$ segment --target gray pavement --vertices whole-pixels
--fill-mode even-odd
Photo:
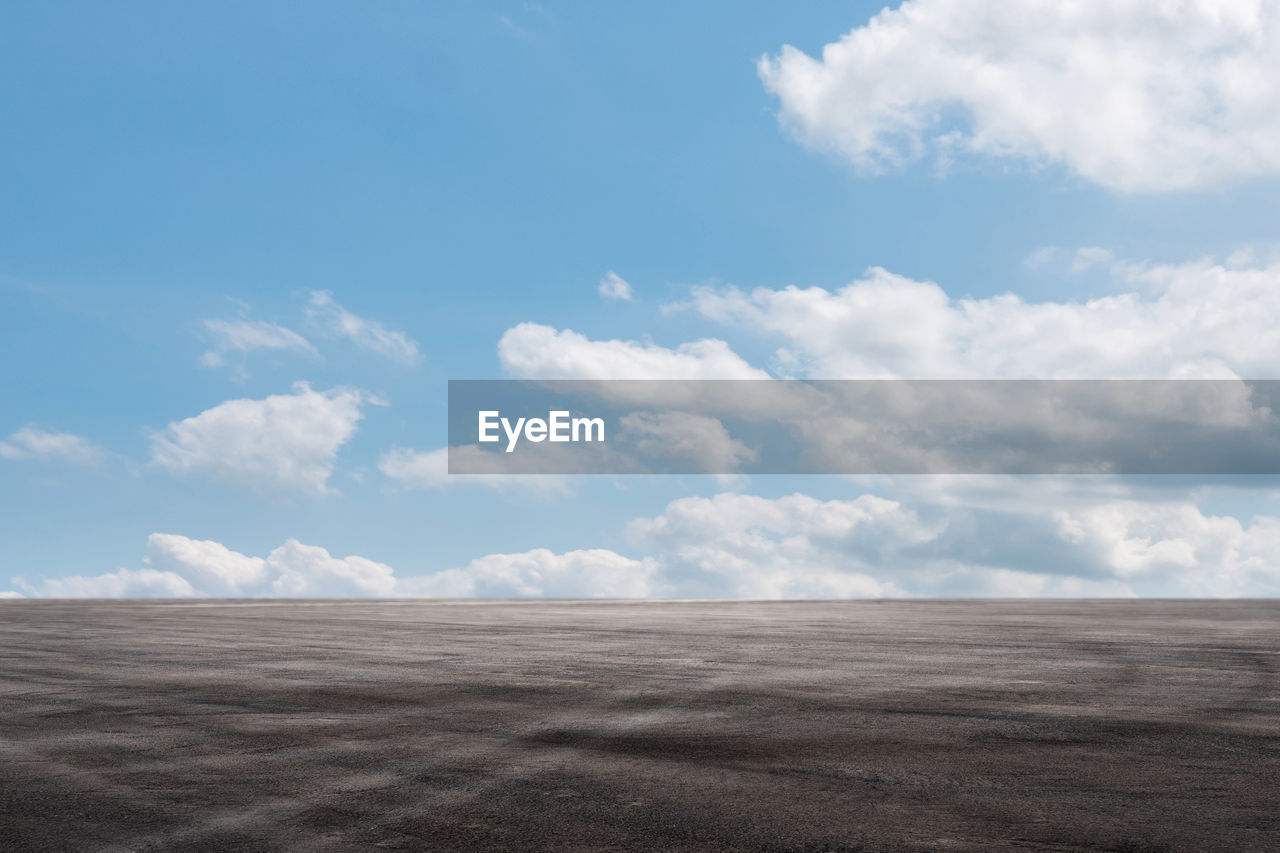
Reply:
[[[0,601],[0,850],[449,850],[468,851],[1279,850],[1280,836],[1280,602],[368,602]]]

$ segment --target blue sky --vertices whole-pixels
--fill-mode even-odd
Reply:
[[[643,4],[479,3],[7,4],[0,16],[0,526],[1,590],[38,594],[634,594],[647,595],[1076,594],[1276,594],[1280,580],[1264,556],[1280,539],[1275,482],[1249,479],[1225,485],[1103,480],[593,478],[554,483],[458,483],[423,474],[431,461],[387,474],[389,452],[428,454],[444,445],[446,380],[531,375],[641,375],[656,354],[709,338],[771,376],[1280,376],[1280,349],[1265,335],[1280,317],[1275,223],[1280,222],[1280,89],[1267,46],[1278,33],[1274,3],[1144,11],[1143,4],[1085,4],[1072,20],[1038,3],[1020,21],[986,20],[945,0],[921,0],[868,26],[881,4]],[[227,401],[312,400],[320,415],[283,410],[261,436],[224,405]],[[220,328],[286,330],[305,343],[219,352]],[[257,442],[319,470],[321,486],[267,466],[245,449]],[[349,432],[310,449],[287,444],[318,433],[314,415]],[[514,330],[531,323],[565,333],[537,351]],[[631,285],[631,300],[602,298],[596,286],[611,270]],[[814,537],[818,520],[840,531],[838,546]],[[191,434],[165,430],[214,410]],[[1007,292],[1053,316],[999,302]],[[394,569],[392,585],[366,561]],[[186,455],[165,457],[165,435]],[[896,32],[900,49],[874,40]]]

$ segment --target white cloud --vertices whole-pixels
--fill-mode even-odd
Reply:
[[[1020,596],[1090,597],[1165,596],[1275,596],[1280,593],[1280,517],[1262,516],[1247,524],[1234,517],[1210,515],[1185,497],[1123,495],[1127,488],[1112,481],[1102,486],[1069,478],[925,478],[900,501],[868,494],[849,500],[822,501],[802,493],[774,499],[734,494],[676,499],[659,516],[634,520],[626,532],[660,566],[660,585],[675,595],[730,597]]]
[[[521,553],[488,555],[471,561],[468,566],[405,581],[402,588],[406,594],[433,597],[546,597],[629,598],[648,597],[659,593],[656,564],[650,559],[634,560],[605,549],[578,550],[558,554],[543,548]]]
[[[335,557],[325,549],[290,539],[264,557],[247,556],[215,541],[192,539],[181,535],[156,533],[149,536],[144,568],[96,575],[44,580],[36,587],[17,581],[30,594],[42,597],[375,597],[405,596],[454,597],[643,597],[654,594],[656,567],[652,560],[633,560],[607,550],[580,550],[557,554],[542,548],[519,554],[491,554],[471,561],[467,566],[426,576],[398,579],[390,566],[359,556]]]
[[[388,596],[395,593],[397,582],[391,567],[360,556],[334,557],[322,547],[305,545],[294,539],[290,539],[269,554],[266,563],[270,579],[269,592],[271,596],[294,597],[321,596]]]
[[[904,591],[893,580],[874,577],[872,570],[877,554],[931,539],[937,533],[899,503],[868,495],[849,501],[823,501],[801,494],[775,499],[728,493],[709,498],[693,497],[672,501],[661,516],[634,520],[628,527],[628,536],[640,546],[655,551],[667,578],[680,594],[742,598],[871,597],[902,595]]]
[[[1280,596],[1280,565],[1275,558],[1280,552],[1280,517],[1261,517],[1246,525],[1235,517],[1209,515],[1193,504],[1175,501],[1138,501],[1128,500],[1054,513],[1060,536],[1117,578],[1130,582],[1172,586],[1181,594],[1202,597],[1227,597],[1245,595]]]
[[[246,556],[214,541],[192,539],[182,535],[155,533],[148,538],[146,561],[151,569],[178,576],[203,594],[211,596],[239,596],[266,586],[269,574],[266,559]]]
[[[561,330],[534,323],[523,323],[506,331],[498,343],[498,354],[504,369],[516,376],[543,379],[760,379],[769,378],[768,374],[751,366],[730,349],[723,340],[707,339],[682,344],[673,350],[650,343],[616,340],[594,341],[572,330]]]
[[[308,320],[329,334],[347,339],[362,348],[407,365],[417,364],[421,359],[418,345],[403,332],[387,328],[377,321],[357,316],[334,301],[330,293],[326,291],[312,291],[306,313]]]
[[[307,383],[295,383],[292,394],[271,396],[261,400],[241,399],[224,402],[190,418],[169,424],[165,431],[152,435],[151,461],[177,474],[194,473],[259,489],[291,489],[315,493],[329,493],[328,481],[339,448],[353,435],[362,416],[361,404],[381,402],[353,389],[339,388],[324,392],[313,391]]]
[[[1114,293],[1085,301],[1028,301],[1013,293],[981,298],[952,298],[935,282],[913,280],[876,267],[843,288],[758,288],[748,293],[733,287],[695,287],[690,301],[666,309],[692,308],[711,320],[782,339],[771,364],[775,375],[817,378],[1280,378],[1280,259],[1237,251],[1226,264],[1207,259],[1169,264],[1125,261],[1102,247],[1087,247],[1071,252],[1048,247],[1035,253],[1028,263],[1041,267],[1060,257],[1063,272],[1101,268],[1111,279]],[[704,339],[669,348],[646,342],[591,339],[581,333],[525,322],[506,331],[497,348],[504,370],[521,378],[570,379],[765,379],[772,375],[746,362],[723,339]]]
[[[1062,584],[1108,585],[1146,596],[1276,596],[1280,589],[1280,564],[1271,557],[1280,547],[1280,517],[1261,514],[1248,521],[1206,511],[1201,504],[1223,498],[1235,503],[1244,488],[1255,506],[1265,506],[1267,482],[1227,481],[1223,484],[1192,486],[1163,478],[956,476],[929,476],[905,478],[855,478],[864,487],[893,482],[900,499],[945,521],[946,529],[935,541],[926,561],[942,557],[964,564],[985,563],[1017,576],[1038,571]],[[972,578],[958,573],[945,591],[981,595]],[[1280,494],[1269,495],[1274,505]]]
[[[31,589],[32,593],[41,597],[58,598],[134,598],[157,597],[191,597],[197,594],[191,584],[178,574],[150,569],[132,570],[122,569],[115,572],[90,577],[80,576],[44,580],[39,590]]]
[[[573,490],[570,482],[565,476],[532,473],[526,474],[482,474],[452,475],[448,473],[448,447],[429,451],[420,451],[407,448],[394,448],[380,456],[378,467],[382,473],[408,487],[428,490],[460,485],[481,485],[499,489],[521,489],[535,492],[564,494]],[[479,450],[471,445],[455,448],[455,452],[467,453],[476,462],[482,461],[488,456],[474,452]]]
[[[802,143],[841,154],[868,171],[895,167],[931,154],[943,164],[964,153],[1064,165],[1089,180],[1120,192],[1154,192],[1203,187],[1280,172],[1280,6],[1273,0],[1183,0],[1161,4],[1147,0],[1023,0],[1014,6],[945,0],[914,0],[882,13],[824,48],[818,60],[790,46],[757,64],[763,84],[780,100],[780,119]]]
[[[87,439],[71,433],[52,433],[30,425],[13,432],[6,441],[0,441],[0,458],[15,460],[38,459],[56,459],[83,464],[98,461],[105,454],[102,449]]]
[[[631,285],[610,269],[598,283],[597,290],[601,297],[607,300],[633,301],[633,294]]]
[[[675,499],[657,516],[634,519],[624,530],[638,557],[603,549],[488,554],[460,567],[420,576],[398,577],[390,566],[359,556],[336,557],[324,548],[289,540],[263,557],[249,556],[212,541],[158,533],[149,537],[143,568],[47,580],[33,586],[15,578],[14,585],[28,595],[51,597],[600,597],[827,598],[903,596],[1280,596],[1280,516],[1260,516],[1249,521],[1205,512],[1188,495],[1160,494],[1164,486],[1148,487],[1148,494],[1118,481],[1071,478],[922,477],[908,479],[897,500],[866,493],[851,499],[823,500],[801,493],[774,498],[732,493]]]
[[[1226,266],[1205,260],[1173,265],[1111,263],[1109,269],[1123,292],[1082,302],[1029,302],[1011,293],[981,299],[953,299],[935,283],[916,281],[873,267],[863,278],[835,291],[818,288],[757,289],[747,294],[735,288],[696,288],[690,305],[706,317],[781,338],[786,345],[776,354],[779,373],[817,378],[1280,378],[1280,264],[1257,267]],[[1094,249],[1076,255],[1075,264],[1109,263],[1110,254]]]
[[[393,595],[396,590],[396,579],[391,567],[359,556],[335,557],[322,547],[305,545],[291,538],[264,558],[247,556],[214,541],[192,539],[180,535],[154,533],[148,538],[146,568],[135,570],[126,569],[91,577],[80,576],[44,580],[39,587],[27,587],[30,593],[44,597],[374,597]]]
[[[448,448],[441,448],[431,451],[420,451],[404,448],[394,448],[380,456],[378,467],[382,473],[411,487],[426,489],[442,488],[456,482],[458,478],[448,475]]]
[[[284,351],[290,350],[311,355],[318,354],[310,342],[296,332],[276,324],[262,321],[205,319],[202,323],[213,341],[213,348],[202,355],[200,361],[205,367],[217,367],[225,365],[225,356],[231,352],[246,352],[257,349]]]

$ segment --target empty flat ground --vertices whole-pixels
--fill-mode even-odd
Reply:
[[[147,602],[0,602],[0,850],[197,850],[276,849],[792,851],[919,850],[1280,850],[1280,602]]]

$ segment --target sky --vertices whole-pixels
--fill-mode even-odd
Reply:
[[[880,3],[138,3],[10,3],[0,10],[0,595],[16,596],[517,596],[786,598],[888,596],[1277,596],[1280,586],[1280,482],[1271,477],[464,477],[445,474],[446,381],[491,378],[1280,378],[1280,3],[1023,2],[1011,10],[944,0]]]

